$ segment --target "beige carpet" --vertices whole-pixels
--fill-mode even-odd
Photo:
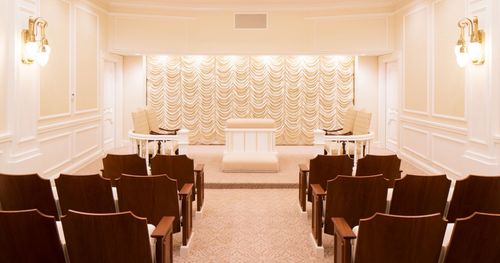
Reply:
[[[197,218],[194,222],[194,232],[191,250],[188,256],[183,258],[179,257],[181,234],[175,234],[174,241],[174,262],[333,262],[333,238],[325,238],[326,258],[315,257],[311,238],[310,221],[300,215],[296,189],[206,189],[206,200],[202,218]]]
[[[311,230],[311,204],[307,203],[308,219],[300,214],[298,204],[298,163],[305,163],[314,156],[312,147],[302,146],[278,146],[280,166],[280,171],[276,173],[223,173],[220,168],[224,146],[190,146],[189,155],[196,163],[205,163],[205,181],[208,187],[218,189],[206,189],[203,215],[194,219],[194,233],[191,243],[191,249],[188,255],[180,258],[181,233],[174,234],[174,262],[333,262],[333,236],[324,235],[325,258],[316,257],[313,248],[313,242],[310,236]],[[78,174],[98,173],[102,166],[100,158],[80,169]],[[420,170],[412,166],[403,160],[401,169],[406,173],[421,174]],[[372,148],[372,154],[386,154],[391,153],[383,149]],[[130,148],[123,148],[112,151],[116,153],[128,153]]]

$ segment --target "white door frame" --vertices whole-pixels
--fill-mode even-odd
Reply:
[[[114,148],[123,147],[123,103],[122,105],[123,97],[123,58],[122,56],[110,53],[106,53],[102,52],[101,55],[101,67],[102,71],[101,78],[101,86],[103,87],[101,90],[101,106],[104,105],[104,73],[103,75],[105,62],[109,62],[115,64],[115,86],[114,109]],[[104,107],[102,106],[101,109],[101,143],[104,148]]]
[[[378,63],[379,99],[379,115],[378,132],[380,140],[380,146],[386,149],[387,145],[387,136],[386,132],[387,122],[386,118],[387,100],[386,66],[390,63],[397,63],[397,67],[399,72],[398,85],[398,117],[401,113],[401,96],[402,92],[401,87],[402,87],[401,82],[402,78],[401,77],[402,68],[401,70],[401,61],[399,52],[385,55],[379,57]],[[396,153],[399,153],[401,143],[400,142],[400,136],[398,136],[397,146]],[[397,121],[399,122],[399,116]]]

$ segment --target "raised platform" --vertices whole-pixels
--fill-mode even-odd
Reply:
[[[277,153],[259,153],[257,152],[252,154],[246,153],[238,153],[224,154],[222,161],[222,171],[225,172],[275,172],[279,171],[279,164],[278,157]]]

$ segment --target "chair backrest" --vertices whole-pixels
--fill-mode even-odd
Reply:
[[[353,135],[368,134],[369,132],[370,125],[371,121],[371,113],[363,110],[361,110],[357,112],[352,131]]]
[[[500,214],[490,214],[477,212],[466,218],[461,218],[456,220],[444,261],[445,263],[480,262],[500,262]]]
[[[105,158],[102,159],[103,163],[103,177],[115,180],[121,177],[122,174],[147,175],[147,167],[144,159],[136,154],[107,154]]]
[[[159,133],[161,133],[160,128],[160,124],[157,116],[155,111],[150,107],[148,107],[145,111],[146,113],[149,126],[149,130],[152,131]]]
[[[0,174],[0,202],[3,210],[16,210],[37,209],[44,214],[54,216],[57,220],[59,217],[51,187],[50,181],[42,178],[37,174],[14,175],[6,174]]]
[[[194,161],[185,155],[157,155],[152,159],[150,160],[151,166],[151,174],[155,175],[160,174],[165,174],[169,177],[177,181],[178,190],[180,190],[184,184],[189,183],[195,184],[194,169]]]
[[[453,222],[458,218],[463,218],[471,215],[475,212],[478,212],[500,214],[500,176],[487,176],[469,175],[468,177],[462,180],[457,180],[454,189],[447,217],[448,221]]]
[[[45,215],[34,209],[29,210],[9,211],[0,211],[0,262],[45,262],[64,263],[65,259],[54,217]]]
[[[401,174],[400,170],[401,160],[395,155],[373,155],[369,154],[364,157],[358,160],[357,165],[356,176],[365,176],[377,174],[383,174],[385,178],[389,180],[389,187],[394,187],[394,180],[401,178]]]
[[[341,133],[346,133],[353,132],[354,125],[358,111],[353,107],[352,107],[348,109],[344,116],[343,123],[343,127],[341,131]]]
[[[99,174],[87,175],[77,175],[61,174],[55,181],[58,194],[61,211],[63,215],[70,209],[83,212],[96,213],[114,213],[116,210],[113,199],[111,183],[109,179],[102,178]]]
[[[438,262],[439,258],[444,234],[446,227],[446,223],[440,214],[436,214],[420,216],[400,216],[381,214],[378,213],[370,218],[360,220],[355,256],[355,262],[358,263],[368,262],[373,263],[382,262],[386,263],[406,262],[410,263],[431,262]]]
[[[149,239],[146,219],[137,217],[130,212],[105,214],[98,214],[78,212],[69,209],[67,214],[61,218],[64,231],[69,257],[71,263],[86,263],[91,262],[110,263],[121,262],[125,263],[142,262],[152,262],[152,258]]]
[[[150,134],[150,127],[148,121],[148,116],[146,111],[147,110],[141,109],[134,112],[132,112],[132,115],[134,130],[135,133],[144,134]]]
[[[409,174],[401,179],[396,179],[389,212],[395,215],[422,215],[438,213],[443,214],[446,206],[449,189],[451,182],[445,175],[409,175]]]
[[[308,200],[312,200],[312,193],[311,184],[320,184],[324,190],[327,186],[327,181],[334,179],[339,175],[351,176],[353,167],[353,160],[347,155],[317,155],[315,158],[310,160],[309,175],[308,196]]]
[[[358,225],[360,219],[371,217],[377,212],[385,213],[387,190],[387,180],[381,175],[376,175],[372,176],[361,177],[343,176],[339,176],[332,180],[328,181],[326,202],[325,221],[324,233],[333,234],[333,225],[330,218],[335,217],[343,217],[351,227]]]
[[[177,182],[164,175],[141,176],[123,175],[117,182],[118,199],[120,211],[130,211],[138,216],[147,218],[148,223],[156,225],[160,222],[161,218],[165,216],[174,216],[173,232],[180,232],[180,227],[179,200],[177,186]]]

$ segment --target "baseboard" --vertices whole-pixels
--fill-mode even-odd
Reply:
[[[188,242],[186,246],[181,245],[180,250],[180,257],[186,257],[190,254],[189,253],[191,247],[191,243],[195,233],[194,231],[190,233],[192,234],[191,235]]]
[[[312,233],[310,233],[311,240],[313,244],[314,255],[317,257],[324,258],[324,247],[322,246],[317,246],[316,242]]]

